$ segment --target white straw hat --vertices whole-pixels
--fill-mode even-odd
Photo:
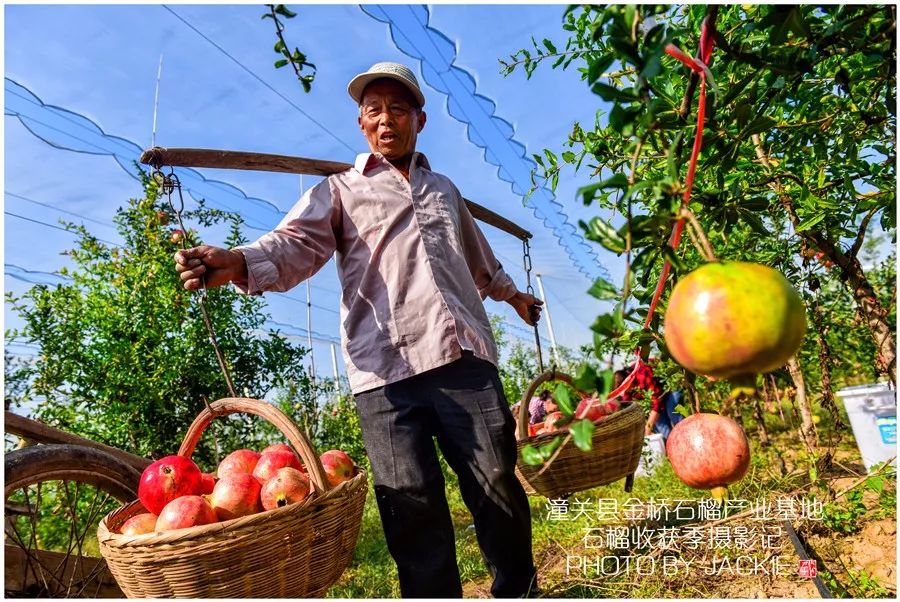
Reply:
[[[424,107],[425,99],[419,87],[418,81],[411,69],[404,65],[392,62],[381,62],[375,64],[366,72],[359,74],[350,81],[348,88],[349,95],[359,104],[365,87],[371,82],[377,79],[384,78],[394,79],[407,87],[413,94],[418,102],[420,107]]]

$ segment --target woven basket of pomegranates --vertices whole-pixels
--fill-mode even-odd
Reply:
[[[565,428],[531,435],[529,431],[528,408],[529,402],[537,389],[543,383],[554,380],[561,381],[573,386],[573,379],[568,375],[551,370],[543,373],[536,378],[525,393],[519,408],[517,424],[517,439],[518,453],[516,471],[517,476],[529,495],[541,495],[551,499],[564,498],[571,494],[607,484],[625,478],[625,490],[630,491],[643,447],[645,418],[644,413],[638,405],[633,403],[618,404],[615,411],[607,411],[595,421],[592,436],[592,448],[588,451],[583,451],[576,446]],[[539,465],[528,464],[523,461],[522,450],[526,444],[537,448],[551,442],[556,437],[562,437],[562,444],[548,461]],[[582,415],[581,411],[576,411],[576,416]]]
[[[367,490],[366,473],[355,467],[353,478],[332,486],[320,461],[307,438],[285,414],[270,404],[248,398],[225,398],[211,403],[192,423],[177,455],[189,459],[204,430],[214,418],[236,413],[248,413],[264,418],[279,429],[298,453],[308,475],[309,493],[300,501],[219,522],[134,535],[121,534],[121,529],[128,519],[149,512],[139,500],[108,513],[98,527],[100,550],[118,584],[128,597],[153,598],[185,597],[196,598],[278,598],[323,597],[350,563],[358,537]]]

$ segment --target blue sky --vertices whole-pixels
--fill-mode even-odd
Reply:
[[[356,123],[356,108],[345,92],[347,81],[379,60],[409,63],[423,82],[421,66],[394,46],[389,27],[354,5],[290,6],[299,16],[285,22],[288,45],[299,47],[319,69],[311,93],[304,94],[287,67],[276,71],[272,21],[260,19],[263,5],[134,5],[130,6],[14,5],[5,7],[5,76],[30,90],[44,102],[86,116],[108,134],[150,147],[157,68],[163,54],[156,142],[162,146],[206,147],[288,154],[349,162],[367,147]],[[116,208],[140,193],[140,185],[109,155],[92,155],[54,148],[32,134],[17,117],[5,116],[5,265],[4,289],[20,294],[30,285],[11,276],[18,268],[53,273],[68,262],[59,253],[73,245],[74,236],[28,219],[57,225],[60,218],[76,220],[74,213],[101,239],[119,241],[110,221]],[[429,24],[455,43],[455,65],[474,75],[477,93],[494,101],[497,115],[514,126],[514,138],[532,153],[548,147],[559,149],[575,120],[591,123],[601,103],[574,73],[539,69],[529,82],[521,71],[503,78],[497,60],[546,36],[563,47],[562,6],[435,6],[429,7]],[[585,293],[592,281],[574,264],[555,236],[485,160],[485,152],[467,138],[466,126],[449,115],[445,96],[424,84],[428,124],[419,139],[419,149],[428,155],[433,168],[450,176],[465,196],[515,221],[535,234],[532,249],[535,272],[542,273],[558,342],[574,347],[591,341],[589,326],[604,306]],[[301,193],[301,179],[294,175],[204,170],[205,177],[226,182],[286,212]],[[333,261],[312,279],[314,331],[338,337],[338,284]],[[304,284],[286,295],[268,294],[269,310],[277,322],[306,327]],[[484,230],[498,256],[519,286],[525,288],[519,240],[485,225]],[[569,170],[560,181],[557,197],[571,225],[596,214],[574,198],[576,189],[587,182],[586,175],[573,176]],[[592,243],[586,243],[615,281],[621,280],[623,261]],[[534,340],[506,305],[486,301],[487,311],[507,316],[524,343]],[[327,343],[313,345],[319,370],[330,372],[331,358]],[[226,191],[212,201],[252,210]],[[222,232],[204,233],[208,243],[221,243]],[[6,329],[20,324],[7,307]],[[259,76],[271,89],[250,75],[237,62]],[[303,189],[319,181],[306,175]],[[222,48],[217,49],[185,21]],[[251,240],[261,232],[248,230]]]

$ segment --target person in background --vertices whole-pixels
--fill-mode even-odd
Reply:
[[[537,396],[531,398],[528,409],[529,413],[529,424],[534,425],[543,422],[547,414],[551,413],[558,410],[558,406],[553,399],[551,392],[548,390],[544,390]],[[518,416],[521,400],[510,408],[515,418]]]
[[[632,401],[646,394],[641,391],[649,391],[651,395],[651,405],[645,425],[645,435],[656,433],[661,434],[666,441],[674,426],[684,418],[676,409],[683,399],[683,393],[679,391],[664,391],[662,384],[653,374],[652,370],[647,363],[641,361],[631,385],[622,395],[623,400]],[[623,370],[617,371],[614,378],[617,387],[634,369],[633,365]]]

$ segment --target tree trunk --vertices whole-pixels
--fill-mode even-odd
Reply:
[[[775,402],[783,425],[787,427],[787,422],[783,411],[781,394],[779,392],[775,378],[773,375],[769,375],[774,393]]]
[[[862,219],[856,239],[849,250],[845,253],[837,242],[831,240],[821,231],[815,228],[797,232],[807,244],[823,253],[826,258],[832,261],[839,270],[841,279],[849,289],[857,305],[857,310],[868,327],[876,345],[877,353],[875,360],[876,368],[880,374],[886,374],[896,387],[896,346],[894,336],[887,322],[887,310],[879,302],[872,287],[867,278],[857,257],[858,252],[862,245],[868,224],[875,212],[874,209]],[[770,186],[778,194],[779,199],[795,229],[800,223],[791,197],[785,193],[777,176]],[[753,134],[752,139],[760,162],[771,172],[771,165],[758,134]]]
[[[796,357],[792,357],[787,364],[790,374],[793,380],[796,391],[796,400],[799,410],[801,423],[799,432],[802,440],[811,453],[814,451],[817,443],[815,427],[813,422],[811,406],[806,394],[805,382],[801,368]]]
[[[759,395],[754,395],[754,417],[757,423],[757,433],[761,445],[765,447],[769,446],[769,439],[764,420],[764,414],[763,414],[761,401]]]

